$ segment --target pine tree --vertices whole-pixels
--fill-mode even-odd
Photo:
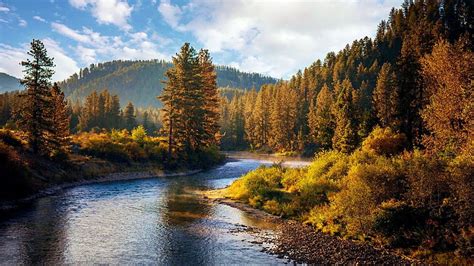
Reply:
[[[332,146],[332,140],[334,133],[335,124],[334,123],[334,117],[332,111],[334,99],[332,93],[329,89],[327,85],[325,84],[319,93],[317,97],[316,103],[313,103],[311,107],[308,120],[310,128],[310,132],[313,139],[317,146],[323,149],[330,149]]]
[[[23,102],[19,114],[18,126],[24,130],[28,137],[28,141],[34,153],[50,156],[52,150],[50,137],[52,133],[52,100],[50,88],[52,75],[54,74],[54,66],[53,59],[49,57],[43,43],[41,41],[33,39],[31,43],[31,47],[28,53],[32,58],[21,62],[21,65],[25,67],[25,75],[21,82],[26,87],[26,91],[23,95]]]
[[[164,103],[163,114],[164,130],[168,136],[169,155],[170,157],[173,149],[180,153],[188,154],[198,150],[204,146],[208,145],[208,133],[211,132],[213,127],[205,123],[206,111],[205,107],[206,101],[206,97],[204,90],[203,79],[201,75],[202,71],[196,51],[191,47],[189,43],[185,43],[181,48],[180,52],[173,59],[173,67],[169,69],[166,73],[168,80],[159,99]],[[209,74],[207,81],[212,84],[212,78],[207,68],[206,74]],[[209,127],[207,132],[205,128],[206,124]],[[210,92],[213,88],[208,88]]]
[[[220,112],[219,111],[219,95],[217,87],[217,77],[211,57],[208,50],[200,50],[198,57],[199,60],[200,74],[204,96],[205,103],[204,108],[205,113],[204,116],[204,130],[205,134],[203,143],[206,147],[213,144],[217,144],[217,136],[220,128],[219,127]]]
[[[298,96],[296,91],[286,84],[280,83],[282,84],[277,84],[273,102],[270,111],[270,123],[271,127],[270,140],[270,144],[274,150],[283,150],[292,151],[297,149],[296,129],[298,125],[298,109],[297,105],[298,101]]]
[[[379,73],[377,80],[377,84],[373,94],[373,99],[375,112],[381,126],[384,127],[390,127],[395,130],[397,130],[399,126],[398,110],[399,106],[399,91],[395,75],[392,70],[390,63],[384,63]]]
[[[56,154],[66,154],[69,149],[69,131],[70,117],[67,106],[67,102],[65,98],[64,94],[55,82],[51,90],[51,94],[53,102],[52,123],[52,136],[53,152]]]
[[[254,110],[252,114],[252,118],[255,125],[255,136],[256,138],[254,144],[253,142],[255,148],[262,148],[268,144],[270,127],[270,118],[271,96],[271,87],[268,85],[264,85],[258,93],[255,103]]]
[[[345,79],[340,85],[340,83],[336,84],[336,91],[338,95],[334,105],[333,111],[335,118],[335,130],[334,135],[332,140],[334,149],[347,153],[352,151],[355,149],[357,142],[357,128],[355,124],[354,113],[355,113],[353,97],[354,95],[354,90],[349,80]]]
[[[118,95],[113,95],[112,97],[111,95],[110,106],[107,116],[107,117],[108,122],[109,120],[110,128],[120,128],[122,123],[121,118],[121,112],[120,101]]]
[[[246,93],[243,97],[244,106],[245,128],[245,136],[251,147],[249,148],[253,149],[257,148],[255,146],[258,140],[256,128],[256,122],[254,114],[255,110],[255,104],[257,97],[257,93],[254,87],[253,89]]]
[[[129,102],[126,107],[124,111],[124,119],[125,127],[127,130],[131,130],[136,127],[137,123],[136,124],[135,113],[135,109],[132,103],[130,102]]]

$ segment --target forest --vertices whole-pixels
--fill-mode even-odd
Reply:
[[[474,8],[470,1],[442,0],[405,1],[400,8],[392,8],[387,20],[380,21],[374,39],[367,37],[354,41],[338,52],[332,52],[284,81],[257,74],[244,73],[229,67],[214,65],[208,49],[196,50],[187,42],[170,61],[115,61],[92,65],[62,82],[53,83],[54,63],[40,40],[33,40],[28,55],[32,58],[21,63],[26,73],[21,81],[26,90],[0,94],[0,172],[5,173],[0,198],[24,196],[49,184],[62,182],[61,177],[48,179],[41,169],[52,165],[63,172],[80,171],[89,163],[101,164],[152,165],[166,170],[211,168],[225,160],[220,151],[248,151],[286,156],[304,156],[314,158],[308,168],[286,168],[279,164],[261,167],[242,176],[224,190],[224,196],[281,217],[298,220],[321,232],[389,248],[409,257],[426,259],[431,262],[469,264],[474,238],[474,153]],[[125,105],[119,101],[129,94]]]
[[[286,81],[264,86],[260,90],[236,93],[231,100],[223,99],[223,148],[248,149],[285,154],[316,154],[313,163],[306,169],[285,169],[280,166],[264,167],[249,173],[232,184],[225,192],[227,196],[274,214],[300,220],[323,232],[354,239],[365,240],[400,250],[411,257],[430,258],[439,263],[467,263],[451,259],[453,251],[457,258],[472,256],[474,183],[473,136],[474,101],[473,7],[466,1],[405,1],[401,8],[392,10],[388,19],[379,24],[375,39],[366,38],[355,41],[337,53],[329,53],[323,61],[318,60]]]

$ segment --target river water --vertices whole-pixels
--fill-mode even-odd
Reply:
[[[190,176],[167,178],[158,178],[91,184],[68,189],[51,196],[41,198],[21,210],[0,219],[0,264],[37,264],[94,263],[133,264],[137,263],[177,265],[226,264],[278,264],[287,262],[262,251],[262,245],[253,243],[257,236],[241,229],[246,226],[257,228],[271,236],[275,225],[260,221],[235,208],[207,201],[194,192],[225,187],[238,177],[262,164],[271,164],[272,160],[255,158],[249,159],[240,158],[209,171]],[[289,166],[300,166],[301,162],[292,162]]]

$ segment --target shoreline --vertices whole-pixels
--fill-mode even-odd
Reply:
[[[283,258],[288,259],[297,263],[314,264],[389,264],[405,265],[419,262],[410,258],[396,254],[389,250],[384,248],[380,248],[368,243],[363,243],[344,239],[317,231],[313,228],[298,221],[282,218],[268,213],[260,209],[254,208],[242,202],[223,197],[218,190],[210,193],[204,193],[203,198],[217,204],[221,204],[236,208],[244,212],[257,219],[262,219],[276,224],[278,228],[276,238],[267,240],[271,244],[272,248],[263,248],[262,251]]]
[[[143,171],[121,171],[104,174],[100,174],[93,178],[81,179],[77,181],[54,185],[50,186],[24,198],[2,202],[0,204],[0,213],[5,212],[13,211],[20,208],[37,199],[55,194],[63,190],[74,187],[91,184],[121,181],[137,180],[141,179],[158,178],[181,177],[179,176],[193,175],[204,171],[204,169],[189,170],[183,171],[172,171],[168,172],[163,170],[153,169]]]

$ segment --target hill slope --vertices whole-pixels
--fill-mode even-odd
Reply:
[[[100,91],[107,88],[111,93],[119,95],[122,105],[126,104],[126,102],[131,101],[137,106],[145,107],[150,106],[160,106],[160,102],[156,98],[161,92],[164,85],[162,82],[165,78],[164,74],[167,69],[171,67],[171,63],[164,61],[155,60],[139,61],[120,61],[122,60],[91,65],[89,68],[81,69],[80,73],[76,73],[66,80],[60,83],[60,85],[71,100],[82,99],[95,90]],[[263,84],[272,83],[277,83],[276,79],[255,73],[249,73],[241,72],[233,68],[222,66],[216,66],[218,87],[231,87],[235,88],[248,89],[253,87],[258,88]]]
[[[23,87],[20,83],[19,79],[16,78],[5,73],[0,73],[0,93],[2,93],[8,91],[19,90],[23,88]]]

